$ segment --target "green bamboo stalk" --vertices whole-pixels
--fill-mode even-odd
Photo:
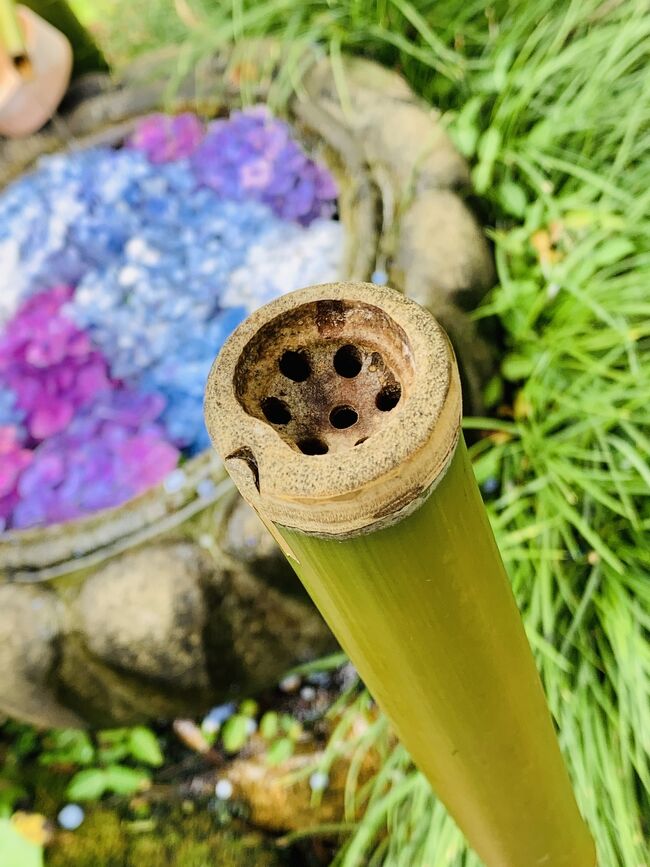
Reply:
[[[241,492],[261,516],[413,758],[488,867],[595,867],[594,845],[578,811],[519,613],[492,533],[460,431],[460,390],[456,360],[443,332],[425,311],[393,292],[366,284],[332,284],[291,293],[256,312],[230,338],[212,369],[206,392],[206,419],[211,436]],[[348,427],[337,427],[337,410],[343,407],[358,416]],[[347,349],[348,369],[335,367],[341,349]]]
[[[26,58],[26,47],[22,29],[17,13],[16,6],[13,0],[0,0],[0,48],[4,48],[8,55],[14,63],[19,64],[22,60]]]

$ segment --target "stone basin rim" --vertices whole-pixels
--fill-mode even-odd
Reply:
[[[233,488],[219,459],[209,447],[185,462],[173,472],[182,471],[187,481],[178,491],[168,492],[164,481],[120,505],[107,508],[73,520],[25,529],[13,529],[0,533],[0,582],[37,583],[48,581],[95,566],[132,547],[167,532],[214,503],[217,498]],[[346,237],[342,278],[354,275],[360,278],[368,276],[368,266],[359,266],[359,247],[368,246],[355,243],[357,238],[374,239],[377,204],[368,172],[360,176],[358,166],[350,166],[344,152],[323,141],[323,157],[340,185],[339,216],[346,229]],[[141,119],[163,110],[164,106],[153,104],[148,109],[75,138],[73,142],[53,150],[44,149],[9,183],[32,170],[40,157],[55,153],[68,153],[98,146],[114,146],[123,141]],[[302,129],[290,106],[287,116],[299,140],[318,137],[315,131]],[[196,485],[206,479],[214,482],[217,495],[202,497],[196,493]],[[222,105],[225,114],[240,107],[235,96]],[[193,106],[185,103],[173,107],[169,113],[191,110]],[[208,120],[198,106],[194,106],[197,113]],[[371,208],[358,206],[355,198]]]

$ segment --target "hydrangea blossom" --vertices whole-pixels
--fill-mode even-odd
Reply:
[[[150,115],[139,122],[134,132],[127,141],[127,146],[145,153],[151,163],[157,164],[180,159],[191,155],[203,138],[204,130],[203,125],[196,115],[190,112],[172,116],[159,113]]]
[[[112,375],[118,378],[138,376],[167,357],[173,360],[177,351],[186,352],[188,339],[201,341],[207,323],[219,315],[221,294],[233,270],[241,265],[253,240],[280,223],[267,208],[256,203],[240,203],[219,200],[211,190],[186,191],[171,215],[158,214],[157,223],[144,227],[128,241],[119,260],[105,268],[90,270],[80,282],[68,311],[77,324],[89,330],[95,342],[110,360]],[[165,166],[166,173],[178,180],[188,169]]]
[[[262,235],[250,245],[245,259],[240,267],[233,271],[222,296],[222,304],[227,305],[244,305],[249,313],[258,307],[285,293],[302,287],[337,280],[341,272],[343,253],[343,227],[338,221],[316,220],[306,229],[295,224],[281,223]]]
[[[13,510],[19,499],[17,488],[19,479],[22,472],[31,462],[33,455],[31,451],[23,447],[19,429],[11,425],[1,425],[0,430],[0,530],[4,530],[7,526]]]
[[[190,156],[193,171],[187,171],[187,158],[163,164],[153,164],[146,154],[156,160],[186,154],[198,141],[200,121],[182,115],[165,130],[154,132],[161,120],[152,120],[153,129],[144,129],[143,150],[99,148],[47,156],[40,161],[37,169],[9,186],[0,197],[0,272],[3,276],[3,292],[0,298],[0,323],[6,320],[26,295],[60,283],[75,285],[90,269],[102,270],[121,257],[126,243],[150,225],[183,226],[188,217],[198,221],[197,207],[209,207],[215,197],[186,201],[200,180],[224,198],[264,202],[280,217],[307,225],[315,218],[332,214],[337,191],[328,169],[312,161],[292,138],[288,125],[271,117],[265,109],[253,109],[213,123],[207,136]],[[172,138],[168,148],[161,143],[167,133]]]
[[[209,445],[202,417],[203,388],[212,360],[231,331],[250,310],[285,291],[339,277],[343,242],[341,225],[325,218],[333,213],[336,190],[329,172],[312,161],[292,138],[288,126],[259,108],[213,124],[205,138],[202,123],[193,115],[147,117],[122,150],[98,148],[51,156],[0,195],[0,271],[4,283],[0,303],[0,363],[0,528],[38,526],[66,520],[123,502],[163,479],[178,462],[177,445],[190,455]]]
[[[292,137],[290,127],[282,121],[272,117],[266,108],[261,106],[247,111],[233,113],[227,120],[217,120],[211,124],[205,137],[190,159],[198,179],[221,195],[236,200],[251,199],[266,203],[279,217],[308,226],[315,218],[332,216],[337,191],[332,176],[326,168],[315,163]]]
[[[17,429],[21,431],[21,437],[25,435],[21,423],[24,419],[25,414],[17,405],[15,393],[0,382],[0,425],[12,425],[17,426]]]
[[[17,488],[19,499],[12,512],[11,522],[14,527],[22,528],[71,520],[93,511],[119,505],[161,481],[177,464],[179,453],[165,438],[163,428],[155,422],[164,407],[164,400],[158,395],[142,395],[127,389],[105,392],[95,403],[77,416],[67,429],[51,437],[32,452],[30,461],[19,477]]]
[[[180,334],[173,351],[161,359],[140,381],[143,387],[164,395],[168,404],[161,418],[172,441],[186,450],[190,455],[209,447],[210,443],[203,419],[203,400],[205,383],[212,363],[220,347],[232,331],[247,316],[244,307],[232,307],[195,332],[192,340],[184,340]]]
[[[0,195],[0,272],[3,277],[3,291],[0,303],[0,323],[12,315],[23,298],[32,293],[57,284],[74,285],[91,267],[98,267],[120,255],[124,244],[141,223],[141,212],[155,192],[147,194],[146,181],[154,180],[156,171],[143,154],[128,150],[115,151],[106,147],[68,154],[51,155],[41,160],[36,171],[19,179]]]
[[[5,387],[13,390],[17,407],[23,411],[28,434],[34,440],[42,440],[64,429],[80,408],[89,404],[97,395],[110,386],[106,360],[92,345],[89,337],[61,312],[61,308],[72,295],[70,287],[58,287],[34,296],[26,301],[0,337],[0,378]]]

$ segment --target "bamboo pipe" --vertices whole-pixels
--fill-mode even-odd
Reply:
[[[429,313],[392,290],[362,283],[339,283],[307,288],[284,296],[255,312],[230,337],[212,368],[206,390],[206,422],[214,444],[244,498],[257,510],[408,750],[487,867],[595,867],[594,844],[579,813],[517,607],[479,493],[460,430],[461,398],[457,365],[447,337]]]
[[[11,61],[17,68],[27,63],[27,51],[22,27],[18,15],[14,0],[0,0],[0,52],[4,50]]]
[[[75,13],[71,5],[65,0],[22,0],[22,3],[50,24],[67,38],[73,48],[73,59],[72,78],[74,79],[81,75],[94,72],[105,72],[110,71],[107,61],[90,31],[83,25]]]

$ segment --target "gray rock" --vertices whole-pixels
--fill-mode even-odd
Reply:
[[[306,98],[320,104],[338,124],[349,128],[363,148],[371,169],[390,172],[394,188],[405,196],[431,188],[457,188],[469,185],[469,171],[465,160],[457,151],[440,122],[438,112],[418,99],[399,75],[372,62],[357,58],[344,61],[344,85],[338,87],[329,62],[323,60],[310,72],[305,85]]]
[[[226,571],[221,586],[211,599],[210,608],[213,616],[206,632],[206,645],[211,650],[210,671],[213,681],[224,695],[252,694],[268,685],[276,683],[287,670],[298,662],[304,662],[332,651],[338,647],[329,630],[305,594],[301,593],[304,598],[296,598],[273,587],[247,570],[238,568]]]
[[[53,593],[28,586],[4,585],[0,587],[0,709],[5,714],[19,717],[37,725],[73,726],[81,724],[80,718],[71,711],[59,705],[51,688],[51,674],[57,658],[57,645],[60,634],[62,609]]]
[[[222,545],[224,552],[245,565],[249,573],[262,579],[269,586],[285,594],[306,601],[308,596],[301,583],[289,565],[277,544],[259,518],[250,506],[237,495],[225,522]]]
[[[205,711],[213,702],[251,694],[277,681],[290,666],[332,650],[336,643],[282,556],[251,521],[262,551],[249,550],[249,569],[235,556],[216,552],[216,559],[191,541],[154,544],[118,557],[89,576],[71,607],[71,630],[63,642],[57,674],[66,703],[94,724],[130,724],[150,717],[165,717]],[[273,569],[262,567],[265,560],[275,563],[275,583],[293,582],[293,594],[272,584]],[[213,539],[221,538],[223,527],[216,522]]]
[[[415,197],[401,217],[391,276],[408,296],[435,312],[440,307],[449,304],[466,307],[475,306],[495,281],[493,262],[482,232],[471,213],[461,199],[452,192],[443,190],[428,190]]]
[[[84,583],[74,607],[78,628],[90,652],[107,664],[135,674],[171,683],[177,688],[205,687],[208,683],[202,646],[202,636],[206,615],[201,588],[201,575],[210,568],[199,549],[189,543],[153,545],[119,556],[97,571]]]

